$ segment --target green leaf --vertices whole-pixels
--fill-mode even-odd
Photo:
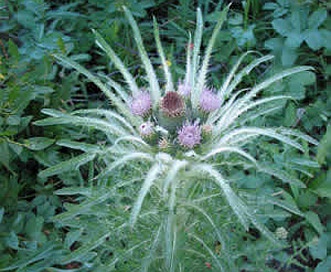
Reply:
[[[8,42],[8,51],[12,61],[18,62],[20,57],[20,55],[17,45],[10,39]]]
[[[327,18],[327,10],[322,8],[312,12],[314,13],[310,15],[308,21],[308,28],[311,29],[317,29]]]
[[[144,46],[140,31],[136,22],[133,17],[131,13],[128,9],[124,8],[124,11],[127,18],[133,31],[135,41],[137,45],[140,57],[145,69],[147,75],[147,79],[149,83],[150,92],[153,100],[153,107],[155,110],[157,106],[160,99],[161,94],[161,90],[159,85],[155,71],[149,58],[146,50]]]
[[[325,163],[327,159],[331,158],[331,155],[329,151],[331,150],[331,124],[327,126],[327,130],[325,134],[322,138],[319,144],[317,151],[317,160],[321,165]]]
[[[327,50],[331,51],[331,43],[329,42],[331,39],[331,31],[326,29],[321,29],[320,32],[322,36],[323,41],[323,45]]]
[[[10,115],[7,119],[7,124],[12,126],[16,126],[20,125],[21,121],[21,116],[17,115]]]
[[[92,144],[88,144],[83,142],[80,142],[72,141],[68,139],[63,139],[56,142],[56,144],[60,146],[63,146],[74,149],[89,153],[90,152],[95,152],[100,151],[100,147],[96,145]]]
[[[314,272],[330,272],[331,262],[331,256],[328,256],[325,260],[318,264],[317,267],[316,267]]]
[[[313,30],[307,31],[307,33],[305,35],[305,40],[309,47],[313,50],[318,50],[323,46],[324,42],[323,36],[322,35],[317,28]]]
[[[26,267],[30,264],[46,259],[50,260],[53,256],[54,258],[53,251],[54,247],[55,247],[53,243],[48,243],[37,250],[33,252],[33,253],[19,259],[15,262],[12,261],[10,266],[0,269],[0,271],[8,271],[13,270],[18,271],[17,268],[21,269]]]
[[[12,249],[17,250],[19,249],[19,241],[17,236],[14,231],[11,231],[9,235],[5,238],[6,243],[6,247],[7,246]]]
[[[1,223],[3,219],[4,211],[5,211],[3,207],[1,207],[0,210],[0,223]]]
[[[326,174],[324,173],[319,177],[323,179],[318,185],[317,188],[314,188],[313,191],[321,197],[323,197],[331,199],[331,170],[329,170]]]
[[[285,46],[290,47],[288,48],[294,49],[299,48],[302,43],[304,40],[303,34],[295,32],[291,32],[287,38],[286,38],[285,42]]]
[[[75,187],[72,187],[68,188],[62,188],[53,192],[57,195],[78,195],[91,196],[92,194],[92,189],[90,188]]]
[[[321,236],[323,232],[324,231],[324,227],[321,222],[319,217],[318,214],[315,213],[311,211],[309,211],[305,213],[305,217],[306,219],[314,228]]]
[[[292,66],[295,62],[298,57],[298,56],[297,52],[295,48],[292,48],[284,46],[282,50],[281,57],[281,59],[283,66],[288,67]]]
[[[79,239],[83,232],[83,229],[81,229],[77,230],[69,231],[66,236],[64,243],[65,248],[71,249],[69,248]]]
[[[284,19],[276,19],[272,21],[272,25],[275,30],[281,35],[285,37],[289,36],[289,35],[292,30],[292,26],[290,22],[288,20]]]
[[[90,253],[97,247],[103,243],[110,235],[109,231],[104,231],[106,230],[100,231],[100,229],[98,235],[93,235],[90,240],[73,252],[62,259],[61,260],[62,263],[65,264],[69,263],[73,261],[81,261],[84,256]],[[95,232],[98,232],[98,230],[95,230]]]
[[[12,172],[10,163],[11,157],[10,152],[8,144],[9,143],[5,141],[1,141],[3,142],[0,142],[0,163],[6,167],[6,168],[11,170]]]
[[[87,163],[95,158],[96,154],[94,154],[86,153],[75,157],[66,161],[60,163],[54,166],[48,168],[40,172],[38,175],[41,178],[46,178],[50,176],[61,174],[64,172],[71,171],[75,171],[82,165]]]
[[[96,196],[94,195],[90,197],[85,201],[80,204],[70,206],[69,210],[68,211],[55,216],[54,221],[62,222],[68,220],[74,220],[77,215],[84,213],[90,210],[90,208],[105,201],[109,199],[111,192],[107,191],[108,192],[103,192],[106,190],[100,191],[100,190],[96,192]],[[74,187],[73,191],[77,191]],[[68,191],[70,191],[71,188],[68,188]],[[68,196],[72,194],[68,193]],[[58,194],[61,195],[61,192]]]
[[[48,147],[54,143],[55,141],[56,140],[44,137],[32,137],[34,138],[25,139],[24,142],[25,145],[28,149],[33,150],[42,150]]]
[[[43,217],[39,216],[31,216],[30,214],[30,217],[27,222],[25,227],[25,231],[26,233],[31,239],[39,241],[41,241],[39,240],[45,237],[41,237],[44,221]]]
[[[310,253],[312,254],[313,258],[322,260],[326,258],[327,256],[327,248],[330,241],[331,243],[330,234],[323,233],[316,242],[314,240],[313,243],[310,247],[309,245]]]

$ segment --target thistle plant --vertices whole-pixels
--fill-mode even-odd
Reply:
[[[205,256],[217,271],[232,271],[230,262],[234,260],[227,247],[228,236],[223,226],[239,220],[243,229],[255,228],[273,243],[281,243],[265,225],[256,206],[250,204],[249,192],[243,192],[231,177],[234,172],[245,171],[267,175],[274,182],[282,182],[290,186],[306,186],[295,175],[291,175],[284,166],[278,166],[269,156],[263,156],[264,149],[258,145],[267,145],[277,141],[286,149],[298,150],[299,155],[307,151],[307,144],[318,144],[314,139],[296,130],[280,127],[257,127],[255,121],[281,108],[284,102],[292,97],[285,95],[263,97],[262,92],[273,84],[289,76],[312,69],[306,65],[282,71],[251,87],[242,88],[245,76],[261,64],[269,61],[274,57],[267,55],[257,58],[245,66],[241,65],[246,58],[255,52],[248,52],[242,55],[230,71],[219,88],[208,81],[208,74],[214,42],[225,20],[229,8],[227,6],[221,13],[204,52],[200,52],[203,30],[203,22],[201,11],[197,11],[196,29],[192,40],[190,35],[186,52],[186,74],[179,82],[174,82],[161,44],[158,25],[154,18],[154,30],[155,42],[162,65],[165,81],[160,81],[145,48],[136,22],[130,12],[124,7],[125,14],[132,28],[134,37],[146,75],[146,84],[140,86],[113,50],[95,30],[96,43],[107,55],[121,73],[126,84],[121,84],[108,77],[95,75],[68,57],[55,54],[56,59],[66,67],[71,67],[83,74],[98,87],[111,101],[114,109],[91,109],[74,111],[70,114],[48,109],[42,111],[51,117],[37,122],[38,125],[72,125],[90,128],[103,132],[107,143],[103,146],[88,147],[83,143],[63,141],[58,144],[85,151],[84,153],[60,165],[53,166],[40,173],[41,178],[57,174],[66,169],[76,168],[96,159],[102,168],[91,180],[96,182],[94,186],[95,190],[126,188],[134,188],[135,199],[130,207],[130,218],[121,224],[138,236],[143,233],[142,226],[150,227],[149,236],[142,245],[138,244],[127,251],[141,248],[142,271],[159,271],[159,266],[166,271],[194,271],[184,266],[188,254]],[[264,197],[275,207],[300,215],[300,211],[270,193]],[[119,172],[131,170],[131,177],[115,179]],[[211,240],[219,241],[222,254],[216,254]],[[111,235],[110,229],[108,235],[101,236],[101,242]],[[214,236],[205,233],[201,229],[209,229]],[[110,263],[115,264],[121,257],[115,258]],[[256,205],[264,205],[263,199]],[[194,248],[193,244],[198,245],[198,249]]]

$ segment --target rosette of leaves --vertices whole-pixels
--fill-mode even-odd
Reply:
[[[274,75],[251,87],[241,89],[244,77],[259,65],[273,59],[270,55],[259,57],[245,66],[241,65],[250,52],[240,57],[219,88],[206,84],[213,46],[218,33],[226,19],[228,7],[222,11],[203,55],[200,51],[203,29],[202,13],[198,8],[196,27],[193,39],[188,40],[185,77],[176,85],[173,80],[160,40],[158,24],[154,18],[154,35],[165,78],[165,85],[161,84],[146,51],[136,22],[130,12],[124,7],[125,14],[131,26],[143,66],[146,72],[146,84],[140,87],[135,79],[105,40],[95,31],[96,43],[107,55],[122,74],[126,84],[121,84],[108,77],[95,75],[68,57],[61,55],[54,56],[65,66],[73,68],[83,74],[102,90],[111,101],[114,109],[91,109],[74,111],[70,114],[48,109],[42,111],[52,117],[36,122],[39,125],[74,125],[100,131],[105,135],[106,144],[102,146],[61,140],[58,144],[84,151],[81,155],[42,171],[39,176],[47,177],[78,168],[82,165],[97,159],[99,172],[91,179],[97,182],[88,194],[80,189],[70,188],[61,190],[59,194],[81,194],[89,199],[76,207],[69,207],[68,211],[55,218],[71,227],[83,228],[92,235],[93,239],[73,252],[73,256],[62,262],[83,261],[84,254],[93,251],[105,252],[107,242],[113,244],[117,237],[126,237],[121,250],[113,246],[108,251],[107,259],[102,265],[103,269],[125,271],[141,266],[143,271],[158,271],[160,267],[166,271],[201,271],[210,265],[218,271],[235,271],[231,264],[236,256],[229,254],[226,246],[231,238],[227,225],[238,220],[244,230],[255,228],[272,241],[279,242],[259,218],[259,203],[252,208],[244,196],[227,174],[234,171],[256,171],[293,186],[305,187],[304,183],[288,173],[284,165],[277,165],[269,156],[263,156],[261,146],[273,145],[276,140],[284,149],[292,148],[302,153],[308,151],[305,143],[318,144],[314,139],[298,131],[282,127],[272,128],[254,126],[254,121],[273,112],[283,106],[281,102],[292,97],[281,95],[261,98],[261,92],[276,82],[284,78],[313,68],[306,66],[291,68]],[[278,199],[276,194],[270,203],[287,211],[302,215],[296,207]],[[120,194],[126,197],[125,212],[109,210]],[[89,215],[97,219],[83,226],[83,218]],[[98,225],[99,238],[94,231],[98,221],[103,222]],[[111,198],[112,204],[99,205]],[[216,240],[218,244],[217,251],[212,245]],[[196,259],[205,261],[196,264]],[[98,208],[91,211],[93,205]]]

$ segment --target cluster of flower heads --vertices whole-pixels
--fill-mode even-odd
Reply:
[[[189,108],[186,104],[189,100],[192,89],[189,83],[179,81],[177,91],[172,91],[166,92],[164,96],[160,99],[157,113],[152,112],[152,99],[150,93],[144,89],[132,97],[129,105],[132,114],[140,116],[145,118],[153,115],[154,119],[152,120],[157,120],[158,125],[162,127],[166,127],[164,123],[175,121],[176,127],[176,135],[174,135],[180,145],[185,148],[191,149],[199,145],[202,140],[202,132],[210,132],[210,126],[206,125],[200,125],[199,120],[189,121],[188,114]],[[204,88],[200,94],[198,110],[203,114],[208,114],[219,109],[221,105],[221,101],[213,89],[208,88]],[[147,121],[140,125],[139,129],[140,135],[144,138],[149,138],[155,134],[155,126],[153,122]],[[167,140],[163,137],[158,143],[160,148],[163,148],[168,145]]]

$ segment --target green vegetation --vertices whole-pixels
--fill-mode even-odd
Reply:
[[[83,0],[59,1],[24,0],[0,2],[0,127],[0,271],[260,271],[295,271],[328,272],[331,266],[331,87],[330,83],[331,69],[331,7],[328,1],[279,0],[275,1],[224,1],[182,1],[144,0],[87,1]]]

